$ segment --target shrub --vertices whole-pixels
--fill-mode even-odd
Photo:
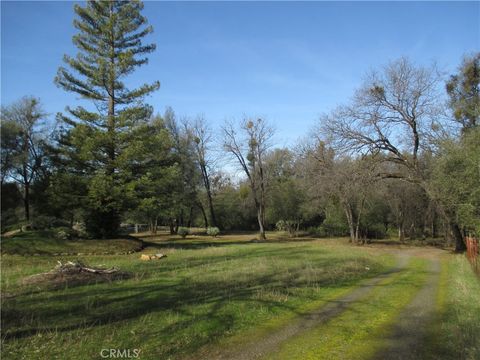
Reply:
[[[307,230],[308,234],[313,236],[322,237],[327,237],[327,233],[324,226],[318,226],[316,227],[309,227]]]
[[[207,234],[210,236],[215,237],[219,235],[220,231],[218,227],[208,227],[207,230]]]
[[[185,237],[190,233],[189,228],[185,227],[179,227],[177,233],[179,235],[183,238],[187,238]]]
[[[86,228],[85,223],[80,222],[76,222],[72,227],[72,228],[75,232],[75,233],[78,238],[87,239],[91,239],[92,237],[86,230]]]
[[[284,220],[280,220],[276,223],[275,227],[276,225],[276,230],[279,231],[285,231],[286,229],[286,224]]]
[[[288,232],[290,236],[296,236],[300,223],[299,221],[291,220],[279,220],[276,224],[276,229],[279,231],[284,231]]]
[[[32,218],[31,225],[33,229],[38,230],[45,230],[53,227],[55,222],[55,217],[39,215]]]
[[[24,224],[20,222],[20,218],[17,214],[15,209],[10,209],[4,210],[2,207],[0,222],[1,230],[2,233],[5,232],[19,229]],[[3,192],[2,195],[3,197]]]
[[[70,240],[75,237],[77,236],[77,235],[76,231],[71,228],[67,227],[61,227],[54,229],[54,235],[56,239],[63,240]]]

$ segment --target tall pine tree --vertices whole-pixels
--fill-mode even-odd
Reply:
[[[93,106],[88,108],[81,106],[66,109],[67,115],[58,114],[65,127],[59,141],[65,163],[75,174],[88,178],[87,211],[86,224],[93,236],[110,237],[116,235],[119,225],[121,213],[125,206],[124,185],[130,180],[121,167],[132,159],[126,159],[128,146],[134,146],[134,128],[144,123],[151,117],[152,108],[143,102],[145,96],[158,89],[160,85],[158,81],[151,84],[145,84],[135,89],[128,89],[123,80],[138,67],[147,63],[148,59],[145,55],[155,50],[155,44],[143,44],[142,39],[153,31],[152,27],[147,25],[147,19],[140,14],[144,4],[139,1],[88,1],[85,7],[75,5],[74,10],[78,17],[73,24],[80,31],[72,38],[79,51],[75,58],[65,55],[64,60],[70,70],[64,67],[59,68],[55,81],[57,85],[67,91],[77,93],[84,99],[91,100]]]

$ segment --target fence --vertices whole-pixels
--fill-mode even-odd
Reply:
[[[477,274],[480,274],[480,269],[479,248],[479,240],[473,237],[468,236],[470,237],[466,237],[467,255],[467,257],[470,262],[471,263],[474,270]]]

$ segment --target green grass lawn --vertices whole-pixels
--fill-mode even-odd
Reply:
[[[350,245],[343,239],[302,239],[288,240],[277,234],[270,234],[268,243],[252,243],[253,234],[233,234],[214,239],[198,235],[184,240],[166,235],[146,238],[148,247],[141,253],[165,253],[168,258],[152,261],[141,261],[139,253],[124,255],[60,256],[38,256],[2,255],[2,357],[6,359],[97,359],[102,349],[141,349],[140,359],[177,359],[239,344],[248,339],[260,339],[265,334],[288,323],[293,318],[347,293],[366,279],[390,269],[396,263],[392,252],[373,247],[358,247]],[[293,339],[285,344],[275,356],[279,358],[320,358],[319,353],[347,358],[366,359],[383,345],[375,338],[391,325],[400,311],[414,295],[425,279],[425,260],[413,259],[406,270],[388,277],[363,300],[300,339]],[[439,315],[432,336],[425,348],[431,359],[478,359],[479,307],[480,285],[462,256],[445,256],[438,302]],[[114,266],[134,274],[131,279],[51,290],[31,285],[22,285],[22,280],[27,276],[51,270],[58,261],[79,259],[90,265]]]
[[[102,348],[142,349],[141,359],[174,359],[193,352],[203,346],[221,342],[225,339],[249,333],[260,325],[277,324],[316,304],[343,294],[363,279],[378,274],[393,265],[393,259],[390,255],[372,256],[372,252],[347,246],[342,241],[322,240],[256,244],[245,241],[245,237],[212,240],[199,238],[158,245],[160,249],[151,248],[147,251],[167,253],[168,257],[159,261],[141,262],[138,254],[118,256],[86,256],[81,259],[92,265],[116,266],[135,274],[134,278],[107,284],[80,286],[53,291],[21,286],[20,281],[25,276],[51,269],[59,257],[26,257],[7,255],[2,258],[2,291],[5,295],[2,300],[3,356],[10,359],[30,358],[32,354],[37,358],[79,359],[98,358]]]

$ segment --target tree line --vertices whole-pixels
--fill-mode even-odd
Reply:
[[[144,99],[161,86],[158,81],[131,89],[129,79],[135,69],[148,63],[147,55],[155,50],[155,44],[143,42],[154,30],[142,13],[142,2],[90,1],[85,6],[75,5],[74,27],[79,31],[72,39],[79,52],[74,56],[66,55],[54,81],[58,87],[81,97],[83,105],[68,108],[56,116],[56,125],[52,128],[39,98],[26,97],[1,109],[2,231],[23,222],[37,228],[53,227],[82,228],[82,236],[110,238],[118,235],[121,223],[147,223],[153,233],[162,224],[175,234],[180,226],[218,227],[224,230],[258,230],[262,240],[267,229],[279,229],[294,235],[303,230],[321,236],[349,236],[354,243],[395,235],[401,240],[431,237],[450,237],[459,251],[464,249],[463,237],[468,233],[480,234],[480,132],[478,127],[480,114],[480,54],[465,56],[456,73],[446,78],[435,66],[420,66],[403,57],[366,75],[350,101],[323,115],[298,145],[287,148],[276,147],[274,141],[275,129],[269,121],[253,117],[225,123],[220,129],[212,129],[205,117],[181,118],[170,107],[160,116]]]

